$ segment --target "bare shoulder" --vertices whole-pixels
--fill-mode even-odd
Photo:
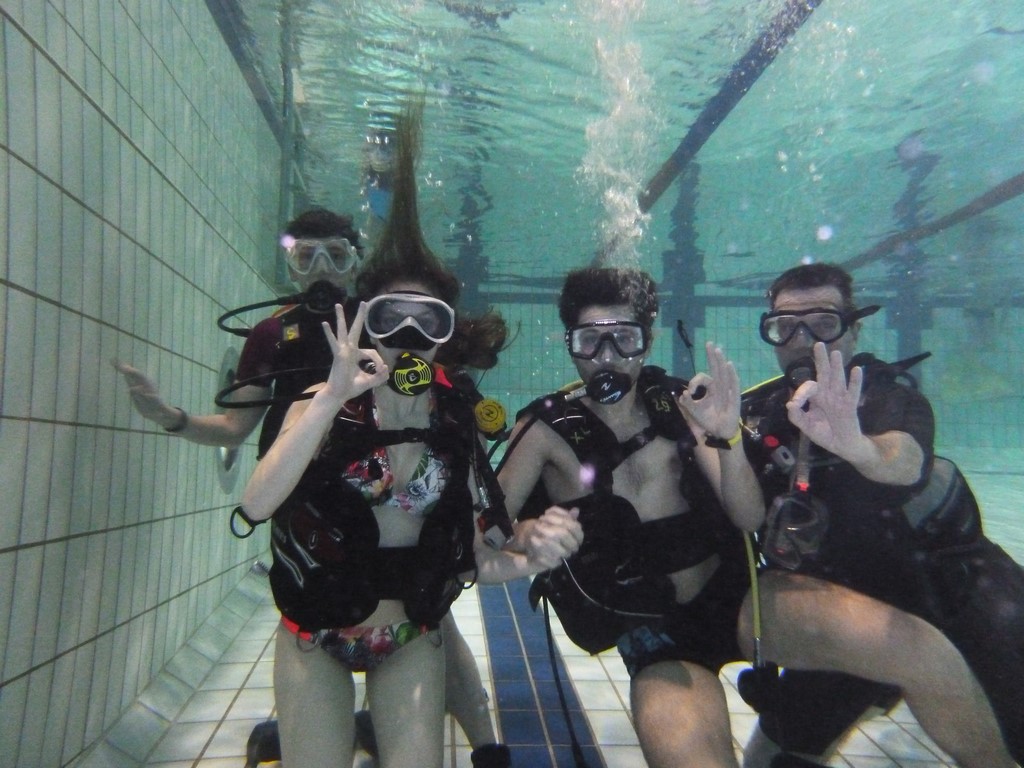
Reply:
[[[513,429],[500,474],[503,479],[515,483],[525,483],[531,486],[543,474],[549,480],[552,472],[574,477],[578,476],[578,461],[571,447],[554,429],[543,421],[527,416],[519,420]]]
[[[541,420],[528,416],[520,419],[514,426],[508,443],[510,454],[506,464],[524,462],[531,464],[543,464],[547,462],[561,440],[555,432]]]
[[[574,485],[579,478],[579,459],[565,437],[545,422],[538,420],[528,427],[521,421],[517,427],[522,427],[525,431],[519,445],[514,449],[512,461],[518,461],[535,472],[543,472],[545,479],[549,486]],[[548,491],[555,494],[555,487],[549,487]]]
[[[539,420],[532,421],[527,417],[518,422],[513,431],[507,455],[502,463],[498,478],[506,495],[507,506],[511,515],[517,516],[531,491],[542,480],[552,498],[572,498],[581,495],[577,488],[579,473],[577,460],[571,448],[550,426]]]

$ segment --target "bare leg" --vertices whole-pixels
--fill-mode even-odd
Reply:
[[[684,662],[660,662],[643,669],[633,680],[631,686],[631,703],[640,743],[649,768],[738,768],[733,750],[726,698],[718,676],[701,666]]]
[[[440,623],[444,639],[446,667],[445,694],[447,707],[465,733],[473,748],[495,743],[496,738],[485,692],[475,657],[458,628],[452,614],[448,613]]]
[[[387,659],[377,668],[367,673],[367,691],[371,706],[379,751],[378,763],[381,768],[440,768],[443,761],[444,705],[444,682],[445,666],[440,629],[429,633],[405,645]]]
[[[296,636],[279,626],[275,646],[274,684],[283,764],[295,766],[336,765],[351,765],[353,750],[353,729],[354,687],[351,671],[319,648],[310,648],[308,643],[297,647]]]
[[[829,669],[899,686],[911,710],[930,737],[965,768],[1012,768],[1016,765],[1007,752],[989,702],[963,658],[942,633],[923,620],[858,593],[830,583],[791,574],[769,573],[760,577],[764,657],[792,669]],[[749,655],[752,635],[749,596],[740,621],[740,644]]]

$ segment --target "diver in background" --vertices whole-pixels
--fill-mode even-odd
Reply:
[[[326,377],[332,357],[320,325],[325,320],[334,328],[334,303],[344,303],[353,286],[357,266],[363,255],[359,235],[350,217],[318,208],[303,213],[288,224],[280,240],[290,277],[307,298],[307,303],[292,305],[258,323],[248,335],[240,357],[235,384],[242,384],[233,396],[233,403],[262,402],[273,396],[278,401],[268,408],[264,404],[226,409],[224,413],[195,416],[162,400],[155,380],[125,362],[113,361],[115,368],[125,376],[135,409],[145,418],[158,424],[167,432],[199,444],[229,447],[241,445],[263,419],[258,456],[262,456],[273,442],[292,398]]]
[[[854,354],[861,319],[879,308],[856,308],[851,275],[835,265],[813,264],[788,269],[769,288],[770,310],[761,317],[761,337],[774,347],[783,375],[744,394],[745,443],[772,508],[765,525],[762,548],[770,569],[761,577],[766,612],[772,613],[776,602],[811,605],[824,599],[841,604],[843,593],[816,579],[842,585],[927,620],[944,633],[964,657],[989,699],[1011,753],[1017,761],[1024,760],[1024,572],[1005,552],[984,536],[977,502],[958,469],[950,461],[933,456],[934,420],[928,400],[914,387],[901,364],[886,364],[867,354]],[[886,709],[899,695],[898,689],[850,676],[788,669],[768,693],[768,702],[746,751],[745,768],[806,765],[782,755],[771,758],[782,749],[824,762],[838,740],[876,703]],[[801,432],[810,439],[804,446],[807,476],[799,477]],[[789,630],[766,617],[765,637]]]
[[[156,381],[126,362],[113,361],[115,368],[124,375],[136,410],[145,418],[163,427],[166,431],[199,444],[232,448],[240,445],[263,420],[257,455],[261,457],[272,443],[293,397],[325,378],[331,363],[331,353],[319,326],[324,319],[334,328],[334,303],[343,303],[349,321],[355,314],[355,305],[350,300],[359,266],[364,257],[364,247],[351,216],[316,207],[302,213],[286,225],[280,243],[290,279],[306,298],[304,303],[288,306],[257,324],[248,335],[240,357],[231,400],[235,406],[222,413],[194,417],[162,400]],[[380,129],[368,135],[364,190],[375,231],[387,220],[392,198],[394,131]],[[272,397],[277,401],[268,407],[260,402]],[[237,407],[244,402],[254,402],[252,407]]]

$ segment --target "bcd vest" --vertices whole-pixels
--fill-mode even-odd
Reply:
[[[905,541],[907,547],[928,551],[934,551],[949,547],[971,544],[982,534],[982,523],[978,504],[964,477],[953,461],[941,456],[934,456],[927,479],[913,495],[895,509],[900,515],[879,518],[889,522],[891,535]],[[746,427],[746,447],[764,484],[778,486],[780,476],[788,476],[792,465],[783,458],[787,449],[776,441],[769,445],[765,444],[765,435],[785,431],[778,423],[786,420],[784,404],[789,399],[789,386],[784,377],[777,377],[744,392],[741,399],[741,417]],[[884,362],[867,353],[860,353],[851,358],[847,367],[862,366],[864,371],[864,392],[875,385],[897,383],[917,390],[917,382],[907,370],[931,354],[927,353],[893,363]],[[830,458],[824,457],[819,461],[828,462]]]
[[[536,576],[530,588],[530,598],[534,608],[543,596],[551,603],[568,635],[580,647],[594,654],[615,646],[617,638],[637,624],[658,621],[675,606],[675,592],[667,574],[698,564],[717,552],[742,551],[733,549],[741,539],[728,521],[714,491],[698,467],[693,449],[697,441],[678,409],[674,395],[682,390],[687,382],[667,376],[662,369],[650,366],[643,369],[636,385],[648,412],[649,426],[621,444],[607,425],[583,404],[558,394],[536,400],[516,417],[541,420],[569,444],[582,466],[593,469],[593,492],[581,499],[558,502],[565,507],[577,506],[585,539],[580,549],[563,566]],[[675,442],[681,464],[679,488],[690,507],[685,513],[643,523],[630,503],[613,493],[613,470],[631,454],[659,437]],[[550,503],[542,482],[536,485],[519,517],[538,517]]]
[[[457,575],[474,568],[473,500],[468,485],[471,460],[477,439],[472,410],[462,388],[454,386],[441,374],[431,387],[438,401],[428,429],[380,430],[374,424],[370,391],[350,403],[350,408],[336,417],[322,451],[309,465],[298,485],[272,517],[271,541],[273,562],[269,577],[278,609],[305,631],[357,625],[373,613],[381,599],[402,599],[409,621],[432,626],[439,622],[464,586]],[[344,469],[376,448],[406,442],[424,442],[443,458],[449,477],[440,498],[423,523],[417,546],[379,549],[379,530],[370,504],[342,476]],[[490,467],[477,467],[478,471],[490,472]]]

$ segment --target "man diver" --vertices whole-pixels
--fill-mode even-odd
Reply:
[[[759,527],[764,512],[755,477],[738,444],[739,384],[735,370],[720,349],[707,345],[709,370],[686,382],[669,378],[659,369],[645,367],[658,306],[654,282],[638,270],[586,268],[569,273],[558,303],[568,349],[586,389],[540,398],[520,414],[499,477],[511,515],[526,507],[527,516],[539,512],[530,496],[539,481],[546,500],[564,507],[578,507],[585,538],[570,575],[608,608],[589,616],[584,606],[564,604],[557,572],[546,582],[540,576],[533,586],[548,596],[574,641],[593,652],[617,645],[631,675],[631,704],[641,747],[650,766],[735,766],[727,705],[717,671],[725,663],[740,658],[735,621],[748,584],[741,532]],[[532,529],[542,521],[520,520],[514,545],[530,549]]]
[[[840,584],[921,617],[940,629],[963,655],[987,695],[1013,757],[1024,761],[1024,573],[1010,557],[983,535],[977,502],[955,464],[933,455],[934,421],[930,406],[907,373],[908,363],[885,364],[868,354],[854,354],[861,320],[879,307],[856,308],[851,275],[835,265],[813,264],[788,269],[769,288],[770,310],[761,317],[760,336],[773,347],[783,376],[744,394],[745,447],[759,473],[770,508],[761,547],[770,568],[761,583],[783,600],[843,599],[837,591],[810,589],[804,575]],[[844,734],[875,704],[885,709],[899,699],[899,689],[855,677],[830,673],[787,670],[775,684],[745,754],[745,768],[810,765],[792,754],[824,762]],[[765,636],[777,630],[768,618]],[[765,600],[769,614],[776,595]]]
[[[326,377],[332,358],[321,327],[322,320],[334,325],[334,303],[344,303],[354,284],[355,267],[362,258],[362,246],[351,217],[322,209],[311,209],[289,222],[280,240],[291,279],[307,299],[304,303],[292,305],[257,324],[247,336],[237,370],[233,403],[255,402],[252,407],[232,407],[219,414],[195,416],[164,402],[155,381],[127,363],[113,361],[115,368],[125,376],[134,406],[143,417],[160,425],[168,432],[199,444],[230,447],[239,446],[264,419],[258,446],[261,457],[274,440],[292,398]],[[268,408],[263,402],[274,394],[275,403]]]

